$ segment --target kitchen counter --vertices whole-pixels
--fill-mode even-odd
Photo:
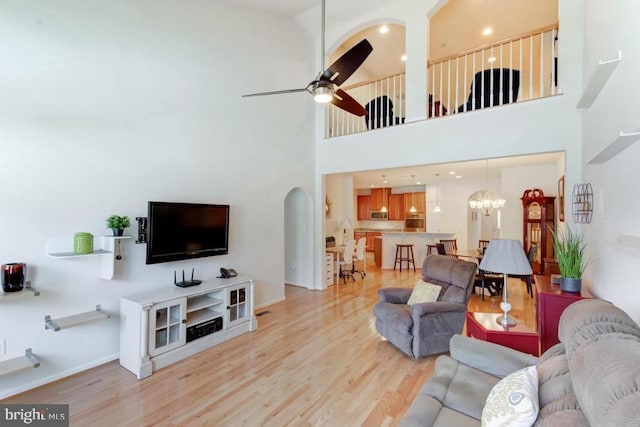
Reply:
[[[416,269],[420,269],[427,252],[427,244],[433,244],[442,239],[451,239],[455,238],[455,233],[431,232],[387,231],[383,231],[382,236],[382,269],[393,269],[395,262],[395,256],[396,244],[414,244],[413,249]]]

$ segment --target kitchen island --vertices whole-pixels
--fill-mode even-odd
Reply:
[[[427,253],[427,244],[432,244],[436,243],[441,239],[451,239],[455,238],[455,233],[429,232],[384,231],[382,235],[381,253],[382,269],[394,269],[395,259],[396,244],[414,244],[413,249],[416,269],[420,269],[423,261]]]

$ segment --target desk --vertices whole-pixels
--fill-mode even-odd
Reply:
[[[496,319],[503,314],[496,313],[466,312],[466,320],[467,336],[501,345],[536,356],[539,356],[539,334],[522,323],[512,326],[506,328],[497,323]]]
[[[345,248],[344,244],[340,246],[332,247],[324,249],[327,254],[331,254],[333,258],[334,268],[332,273],[334,277],[332,281],[334,285],[337,284],[339,279],[339,263],[340,255],[344,253]]]

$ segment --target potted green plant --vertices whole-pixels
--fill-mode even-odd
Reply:
[[[108,228],[112,229],[114,236],[122,236],[125,228],[127,228],[131,225],[128,216],[112,215],[106,219],[106,224]]]
[[[587,264],[584,257],[584,250],[586,246],[582,235],[573,231],[567,226],[565,231],[556,233],[552,231],[555,253],[561,276],[560,282],[561,286],[561,290],[569,292],[581,292],[582,276]]]

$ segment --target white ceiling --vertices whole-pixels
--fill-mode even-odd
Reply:
[[[253,7],[270,11],[275,13],[282,14],[294,17],[316,7],[320,7],[322,0],[216,0],[220,2]],[[351,16],[353,14],[361,13],[362,10],[371,10],[388,4],[388,0],[349,0],[348,2],[343,0],[326,0],[327,19],[338,14]]]

